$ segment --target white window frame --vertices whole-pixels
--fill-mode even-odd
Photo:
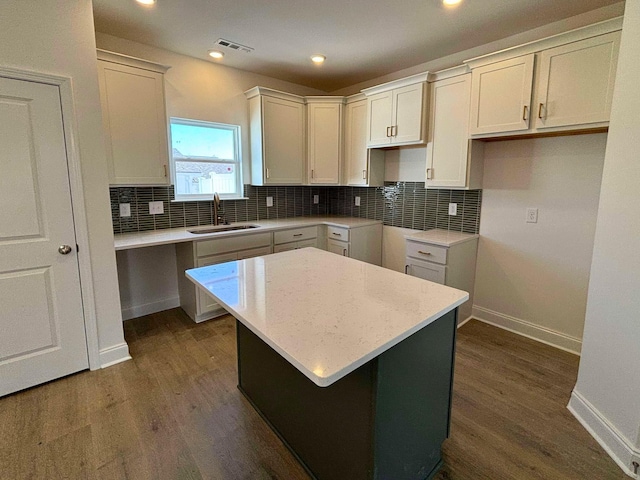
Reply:
[[[177,179],[176,162],[173,157],[173,145],[171,137],[171,125],[174,124],[188,125],[224,129],[232,131],[234,135],[234,147],[235,159],[213,160],[208,157],[189,157],[178,159],[181,161],[189,161],[213,163],[235,163],[236,179],[236,194],[219,194],[221,199],[243,199],[243,174],[242,170],[241,137],[241,127],[237,125],[208,121],[181,118],[179,117],[170,117],[169,122],[170,167],[175,194],[175,202],[212,200],[214,194],[178,194],[176,184]]]

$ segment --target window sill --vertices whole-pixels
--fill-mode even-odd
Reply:
[[[196,202],[209,201],[213,201],[213,196],[193,198],[180,198],[172,200],[170,203],[175,203]],[[219,198],[223,202],[227,200],[249,200],[249,197],[245,197],[239,196],[241,197],[233,197]]]

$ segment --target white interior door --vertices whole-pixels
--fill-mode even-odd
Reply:
[[[0,78],[0,202],[0,346],[0,396],[33,386],[87,368],[88,360],[68,170],[59,90],[57,86],[4,78]]]

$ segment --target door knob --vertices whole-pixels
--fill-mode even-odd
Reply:
[[[60,254],[65,255],[69,254],[72,250],[71,246],[67,245],[61,245],[60,247],[59,245],[58,251]]]

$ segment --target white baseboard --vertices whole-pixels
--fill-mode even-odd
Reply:
[[[180,306],[180,298],[178,296],[144,304],[132,306],[126,308],[122,308],[122,317],[123,321],[162,311]]]
[[[131,356],[129,354],[128,346],[126,343],[122,343],[105,349],[100,350],[99,354],[100,360],[100,364],[101,368],[105,368],[131,359]]]
[[[474,318],[483,322],[512,332],[540,342],[580,356],[582,344],[581,339],[564,334],[536,324],[475,305],[473,305],[472,312]]]
[[[458,322],[457,327],[458,328],[462,327],[465,324],[469,321],[475,317],[472,316],[470,316],[465,319],[461,321]]]
[[[640,450],[636,450],[628,440],[589,402],[578,392],[575,389],[572,394],[567,408],[626,474],[633,478],[640,478],[640,476],[634,474],[632,468],[632,462],[640,458]]]

